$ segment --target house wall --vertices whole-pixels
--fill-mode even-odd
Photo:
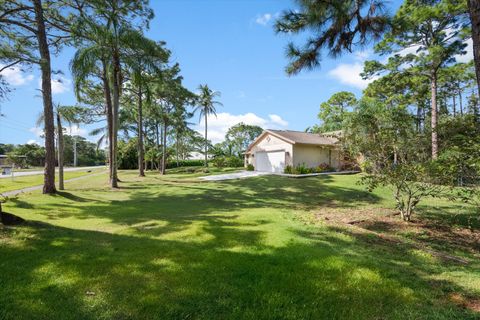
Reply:
[[[285,165],[292,165],[292,156],[293,146],[289,143],[270,134],[266,134],[263,138],[258,141],[252,148],[251,153],[245,157],[245,165],[250,164],[255,165],[255,160],[254,156],[255,152],[264,151],[270,151],[283,150],[286,152],[285,161],[286,161]]]
[[[333,149],[326,147],[311,145],[294,144],[293,147],[293,166],[296,166],[304,164],[307,167],[315,167],[323,163],[329,164],[332,168],[338,169],[340,166],[340,155],[338,150]]]

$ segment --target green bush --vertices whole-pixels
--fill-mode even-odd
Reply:
[[[308,167],[304,164],[297,165],[296,167],[290,166],[292,165],[287,165],[284,170],[284,173],[289,174],[309,174],[313,173],[330,172],[335,171],[332,167],[325,163],[323,163],[318,166],[314,168],[310,168]]]
[[[254,171],[255,169],[253,165],[252,164],[248,164],[247,167],[247,171]]]
[[[301,164],[296,167],[297,174],[307,174],[312,173],[312,169],[305,166],[305,164]]]
[[[243,167],[244,165],[244,161],[242,158],[231,156],[233,157],[227,157],[226,159],[226,163],[228,167],[233,167],[235,168],[239,167]]]
[[[242,167],[244,166],[244,162],[242,158],[231,156],[233,157],[217,157],[213,159],[213,165],[219,168],[224,167]]]
[[[226,167],[226,158],[224,157],[215,157],[212,161],[214,166],[218,168],[221,168]]]
[[[204,160],[179,160],[177,165],[177,161],[171,161],[167,162],[166,168],[168,169],[180,167],[188,167],[201,166],[205,165]]]
[[[330,165],[326,163],[323,163],[321,164],[315,168],[315,173],[329,172],[336,171]]]
[[[284,173],[287,174],[294,174],[294,170],[293,166],[289,165],[287,165],[284,169]]]

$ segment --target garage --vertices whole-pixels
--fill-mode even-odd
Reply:
[[[284,149],[279,151],[264,151],[255,153],[255,160],[256,164],[255,167],[257,171],[268,172],[283,173],[285,165],[285,153]]]

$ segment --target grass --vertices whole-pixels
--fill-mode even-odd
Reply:
[[[407,234],[403,235],[405,243],[399,244],[386,242],[374,235],[361,233],[354,229],[329,225],[314,218],[319,209],[334,208],[340,214],[361,208],[376,210],[391,205],[388,189],[369,194],[356,184],[358,176],[325,176],[303,179],[267,176],[220,182],[201,182],[191,178],[197,174],[184,174],[172,171],[165,177],[150,173],[146,178],[138,178],[135,172],[121,172],[122,188],[114,192],[106,186],[106,176],[100,175],[67,184],[68,191],[50,197],[35,193],[20,196],[5,205],[5,209],[30,221],[25,225],[0,229],[0,319],[394,319],[478,319],[480,314],[467,307],[465,301],[478,301],[480,294],[480,260],[477,253],[465,248],[446,249],[448,253],[461,255],[469,264],[443,260],[420,248],[411,246]],[[431,200],[419,208],[419,216],[442,222],[460,209],[464,216],[470,212],[459,204]],[[461,227],[464,219],[458,215],[452,222]]]
[[[20,176],[13,179],[11,177],[5,178],[0,178],[0,193],[9,191],[16,190],[39,185],[42,185],[44,177],[43,174],[38,175]],[[105,168],[98,168],[100,169],[95,169],[72,171],[68,171],[64,172],[64,179],[66,180],[79,177],[90,174],[105,171]],[[56,174],[56,181],[58,181],[58,171]]]

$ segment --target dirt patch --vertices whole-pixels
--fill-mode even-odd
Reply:
[[[364,234],[376,235],[375,240],[385,242],[393,242],[398,244],[407,243],[411,246],[427,252],[444,260],[448,260],[464,264],[469,263],[464,259],[449,253],[466,252],[480,256],[480,232],[473,232],[466,227],[462,228],[457,226],[446,225],[441,221],[437,221],[431,220],[417,216],[410,222],[403,222],[395,210],[384,208],[338,208],[334,206],[327,206],[314,213],[315,219],[335,227],[355,229],[356,234]]]
[[[16,225],[21,224],[26,221],[25,220],[15,215],[8,213],[4,212],[0,214],[0,218],[3,225]]]
[[[452,293],[448,296],[449,300],[457,305],[466,309],[468,309],[475,312],[480,313],[480,299],[466,297],[459,293]]]
[[[315,218],[319,220],[323,220],[327,221],[331,224],[341,224],[359,225],[363,223],[369,223],[378,222],[382,219],[388,217],[394,216],[396,214],[394,210],[385,208],[360,208],[352,209],[338,208],[334,203],[330,203],[319,211],[315,213]]]

